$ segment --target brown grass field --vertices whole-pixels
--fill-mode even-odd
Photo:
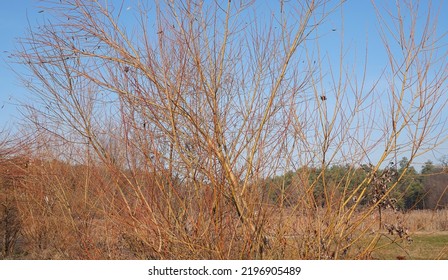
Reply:
[[[397,216],[401,216],[398,219],[402,219],[411,240],[404,240],[395,235],[391,235],[388,231],[384,229],[378,230],[376,222],[378,216],[374,213],[365,223],[360,229],[366,233],[359,241],[353,243],[351,247],[353,258],[359,258],[365,248],[369,248],[370,252],[365,257],[366,259],[381,260],[448,260],[448,210],[413,210],[406,213],[395,213],[391,211],[383,213],[385,223],[392,223],[397,222]]]
[[[405,214],[405,220],[413,240],[410,244],[397,244],[389,242],[389,238],[385,236],[379,241],[377,247],[372,254],[372,258],[383,259],[402,259],[425,260],[448,260],[448,210],[433,211],[429,210],[415,210]]]
[[[370,206],[340,207],[341,197],[329,194],[332,209],[312,206],[307,200],[298,200],[295,205],[269,204],[257,202],[247,207],[251,209],[250,218],[263,230],[262,235],[246,230],[231,205],[217,194],[205,192],[173,193],[155,186],[154,193],[137,193],[131,188],[123,188],[124,184],[101,169],[74,168],[57,162],[24,168],[22,164],[4,165],[1,194],[1,259],[448,259],[448,210],[416,210],[404,212],[384,209],[381,214]],[[157,181],[157,177],[147,173],[148,178]],[[141,195],[151,204],[143,205]],[[179,196],[172,200],[168,195]],[[251,248],[255,242],[257,249]]]
[[[289,209],[280,212],[273,207],[265,207],[270,208],[266,227],[267,237],[265,259],[318,258],[352,259],[417,260],[448,260],[448,210],[416,210],[405,213],[396,213],[392,211],[383,212],[384,224],[401,222],[405,227],[411,239],[407,240],[377,227],[378,213],[371,214],[358,228],[361,233],[353,234],[355,239],[339,243],[347,247],[346,254],[339,256],[331,255],[327,256],[318,250],[324,250],[323,247],[313,247],[316,238],[332,238],[337,241],[338,232],[326,232],[324,228],[320,234],[315,231],[320,227],[313,218],[306,216],[306,212]],[[41,208],[30,209],[29,205],[20,209],[18,213],[8,215],[18,215],[22,218],[14,225],[14,217],[9,220],[9,228],[17,226],[17,234],[8,255],[3,259],[143,259],[160,258],[156,255],[151,255],[153,245],[149,233],[145,232],[142,220],[137,224],[124,220],[125,216],[120,217],[119,213],[103,215],[99,212],[95,214],[86,212],[72,217],[63,211],[56,215],[58,209]],[[176,259],[219,258],[217,252],[206,254],[209,244],[208,235],[204,238],[196,232],[202,222],[200,217],[196,220],[189,221],[197,229],[190,232],[188,228],[182,237],[166,237],[165,257]],[[244,246],[235,234],[241,230],[236,226],[233,234],[228,229],[238,224],[237,219],[233,218],[221,224],[228,236],[216,242],[233,241],[228,247],[218,243],[216,248],[239,248]],[[241,258],[236,254],[221,255],[221,258]],[[338,243],[328,241],[329,247]],[[178,226],[173,225],[179,231],[183,230]],[[189,254],[185,253],[186,247],[190,250]],[[317,213],[325,218],[325,214]],[[7,241],[3,239],[2,246]],[[5,247],[1,250],[6,253]]]

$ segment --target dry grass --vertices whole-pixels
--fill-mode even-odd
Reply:
[[[162,188],[161,179],[152,172],[129,177],[101,167],[73,166],[57,161],[34,161],[30,163],[22,160],[9,162],[3,165],[2,201],[8,201],[8,208],[3,209],[2,225],[17,229],[17,236],[10,235],[9,249],[3,248],[3,257],[23,259],[249,259],[253,258],[272,259],[352,259],[393,258],[404,254],[408,258],[438,258],[430,252],[440,253],[439,258],[445,258],[444,248],[436,243],[438,233],[446,230],[448,210],[430,211],[426,210],[403,213],[391,210],[382,210],[382,229],[378,229],[379,213],[371,206],[340,207],[344,197],[333,195],[328,199],[332,208],[313,206],[308,199],[314,197],[305,195],[294,204],[286,206],[280,201],[276,203],[266,203],[261,200],[248,206],[251,210],[248,216],[260,231],[248,232],[229,201],[214,192],[209,192],[211,186],[202,186],[188,190],[188,185],[173,186],[170,192]],[[393,225],[395,230],[401,228],[406,232],[400,237],[397,230],[388,233],[386,225]],[[140,194],[132,187],[137,184],[146,185],[144,194]],[[148,209],[139,195],[143,195],[152,205]],[[407,231],[415,241],[410,245],[406,243]],[[435,245],[434,250],[423,249],[426,243]],[[421,235],[423,231],[427,238]]]
[[[413,210],[406,213],[405,218],[406,223],[410,231],[414,233],[424,232],[429,233],[436,232],[448,232],[448,210]]]
[[[412,234],[413,242],[409,243],[399,242],[401,243],[391,242],[385,235],[378,241],[376,249],[372,251],[371,256],[374,259],[381,259],[392,260],[396,259],[403,260],[405,259],[410,260],[448,260],[448,232],[421,232]]]
[[[10,246],[14,247],[4,254],[4,258],[35,259],[243,259],[252,258],[275,259],[352,259],[387,258],[400,252],[387,253],[388,248],[399,248],[418,258],[418,252],[412,247],[406,247],[405,236],[391,235],[384,229],[378,229],[379,213],[364,205],[354,212],[349,208],[337,207],[344,200],[336,196],[328,200],[334,208],[314,207],[304,197],[291,206],[260,202],[249,206],[252,211],[249,216],[262,234],[248,232],[230,203],[216,193],[185,191],[185,185],[173,186],[172,198],[157,184],[147,187],[145,196],[151,204],[150,208],[145,207],[138,195],[132,189],[133,183],[124,188],[126,180],[103,168],[95,167],[72,166],[56,161],[47,162],[39,161],[25,167],[14,161],[7,169],[16,171],[16,176],[3,177],[9,180],[10,187],[2,189],[3,199],[8,191],[9,206],[15,214],[15,219],[4,220],[21,232]],[[446,230],[448,211],[410,211],[406,213],[384,210],[382,214],[382,225],[393,225],[407,229],[412,236],[421,232],[438,232]],[[141,183],[161,180],[151,172],[132,178]],[[426,241],[417,237],[415,245]],[[423,251],[420,258],[428,257]]]
[[[376,231],[373,228],[371,235],[363,239],[358,245],[363,247],[374,239],[374,246],[368,256],[374,259],[386,259],[391,260],[395,259],[402,260],[406,259],[421,260],[427,260],[448,259],[448,233],[446,225],[448,220],[448,210],[413,210],[406,213],[396,213],[389,211],[385,213],[384,218],[386,223],[392,223],[397,221],[397,216],[399,216],[406,228],[412,241],[403,240],[391,235],[385,230]]]

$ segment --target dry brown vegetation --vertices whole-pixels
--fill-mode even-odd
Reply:
[[[394,234],[389,242],[403,242],[409,238],[403,213],[387,211],[396,207],[390,195],[403,180],[407,170],[417,156],[434,149],[445,141],[446,129],[439,121],[447,102],[446,52],[440,50],[436,16],[428,14],[422,30],[418,6],[398,4],[390,10],[391,19],[386,19],[381,7],[377,8],[381,37],[389,60],[382,73],[373,83],[366,82],[366,73],[359,74],[345,63],[345,47],[341,42],[339,64],[328,68],[319,41],[322,37],[320,27],[344,3],[328,1],[281,1],[283,9],[271,13],[267,20],[259,21],[249,2],[156,1],[153,6],[139,3],[134,29],[123,26],[123,8],[98,1],[73,0],[48,3],[50,19],[23,39],[15,58],[29,71],[20,75],[32,93],[32,102],[25,105],[27,120],[23,127],[29,140],[17,151],[6,150],[9,144],[2,145],[1,185],[3,258],[63,259],[369,259],[379,236]],[[328,167],[342,162],[350,167],[341,181],[329,180]],[[293,182],[268,184],[266,180],[290,170],[296,172]],[[394,171],[392,162],[405,155],[410,159],[400,176]],[[356,178],[360,166],[369,163],[366,177],[357,183]],[[379,87],[380,81],[387,81],[386,89]],[[375,151],[377,159],[369,158]]]
[[[408,227],[411,232],[424,232],[429,233],[448,232],[448,210],[437,210],[433,211],[429,210],[414,210],[406,214],[405,220]]]
[[[244,233],[241,223],[231,204],[226,204],[211,188],[197,194],[194,189],[186,190],[184,185],[173,186],[173,192],[160,189],[156,182],[167,180],[153,173],[134,175],[132,184],[146,184],[144,189],[150,191],[139,195],[124,176],[111,177],[108,169],[98,166],[74,166],[58,161],[35,161],[25,158],[17,158],[2,163],[2,216],[3,258],[51,259],[205,259],[234,259],[245,258],[243,249],[248,249],[238,234]],[[263,227],[263,239],[257,253],[260,258],[274,259],[297,258],[303,259],[330,258],[369,259],[379,251],[375,249],[378,241],[384,246],[384,235],[389,243],[404,244],[412,240],[412,236],[421,232],[434,233],[448,230],[447,210],[417,210],[404,213],[390,209],[382,211],[382,229],[378,229],[378,211],[372,211],[366,216],[368,208],[364,207],[345,220],[343,216],[346,212],[330,212],[323,208],[306,207],[303,201],[292,206],[281,206],[277,204],[257,203],[254,207],[254,215]],[[149,212],[140,195],[151,205],[155,207],[153,212]],[[397,230],[389,231],[391,225],[404,231],[402,237]],[[154,223],[153,217],[158,219],[159,224]],[[345,234],[341,229],[352,230]]]

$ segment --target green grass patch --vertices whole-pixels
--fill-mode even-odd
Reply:
[[[393,242],[390,237],[385,235],[381,237],[375,248],[374,252],[372,253],[372,257],[376,259],[390,260],[395,259],[427,260],[435,260],[437,259],[448,260],[448,232],[438,232],[434,233],[418,233],[410,235],[414,242],[410,243],[400,240]]]

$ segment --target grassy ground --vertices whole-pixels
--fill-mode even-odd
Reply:
[[[376,259],[383,259],[387,260],[398,259],[425,260],[436,260],[440,259],[444,260],[448,260],[448,232],[433,232],[431,233],[425,232],[411,234],[413,242],[409,244],[404,242],[402,243],[391,243],[387,237],[382,237],[379,241],[374,252],[372,253],[372,257]]]

